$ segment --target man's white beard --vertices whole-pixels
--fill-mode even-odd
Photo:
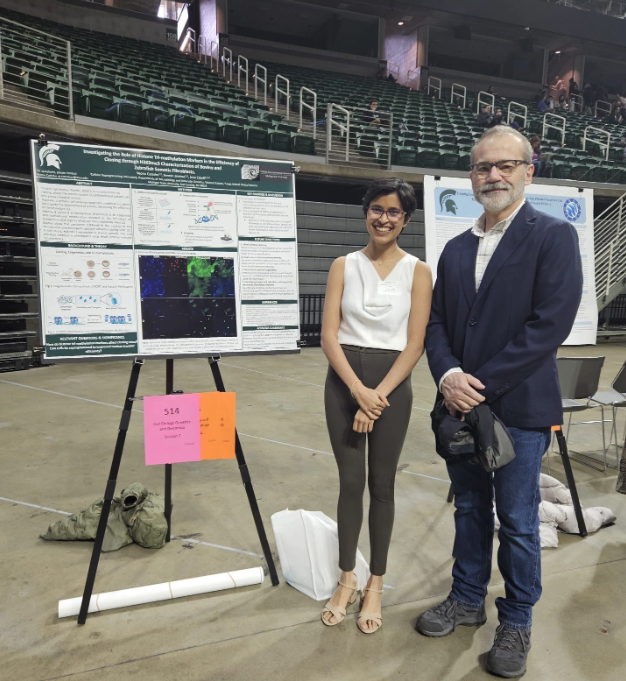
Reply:
[[[525,184],[523,179],[514,185],[502,182],[492,183],[484,185],[480,189],[474,188],[474,195],[477,201],[484,206],[487,211],[494,212],[499,212],[504,210],[518,200],[524,193]],[[485,187],[494,188],[506,189],[506,191],[500,192],[484,192]]]

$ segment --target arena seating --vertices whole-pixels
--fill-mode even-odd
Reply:
[[[197,62],[172,48],[61,25],[1,9],[0,15],[71,41],[72,51],[73,101],[79,114],[250,147],[305,154],[316,154],[315,140],[298,130],[299,88],[305,86],[317,93],[317,119],[321,122],[331,101],[345,107],[366,108],[373,97],[379,100],[379,111],[394,113],[392,164],[399,166],[448,170],[468,170],[470,148],[484,130],[476,122],[476,93],[469,93],[465,109],[450,101],[450,91],[444,89],[441,99],[390,82],[282,64],[262,63],[268,69],[268,84],[272,87],[277,73],[289,78],[292,114],[289,121]],[[567,120],[564,146],[557,130],[548,129],[541,152],[551,154],[555,178],[626,183],[626,166],[619,140],[626,129],[580,113],[555,111]],[[64,90],[65,64],[60,60],[56,70],[40,58],[46,47],[45,35],[26,42],[7,30],[3,35],[3,70],[6,81],[30,88],[40,88],[58,102],[68,101]],[[350,142],[359,148],[360,153],[386,163],[389,140],[389,131],[368,129],[355,113]],[[607,160],[598,145],[588,142],[583,151],[584,129],[591,125],[611,133],[611,154]],[[534,101],[515,100],[528,107],[527,135],[542,134],[544,112],[538,111]],[[506,113],[509,100],[497,96],[495,105]],[[280,94],[280,103],[287,104]]]
[[[39,30],[70,41],[72,48],[72,84],[75,112],[85,115],[241,145],[309,154],[315,153],[314,139],[299,133],[296,126],[284,123],[282,118],[206,68],[173,48],[65,26],[17,13],[1,10],[0,15]],[[3,35],[3,70],[7,82],[21,85],[30,91],[35,81],[53,98],[62,90],[67,79],[66,63],[59,59],[58,70],[42,63],[41,54],[46,52],[46,37],[29,34],[28,45],[10,27]]]

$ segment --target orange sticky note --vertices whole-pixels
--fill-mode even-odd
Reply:
[[[236,396],[235,392],[210,392],[200,394],[200,452],[202,460],[217,459],[230,459],[235,458],[235,430]]]

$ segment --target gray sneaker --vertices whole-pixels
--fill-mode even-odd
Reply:
[[[452,633],[458,625],[469,626],[480,626],[487,621],[484,603],[479,609],[472,609],[460,604],[449,597],[444,602],[426,611],[418,617],[415,628],[421,634],[431,637],[443,637]]]
[[[526,662],[530,645],[531,629],[519,630],[501,625],[497,628],[493,646],[488,656],[487,665],[487,671],[495,675],[506,678],[514,678],[522,676],[526,671]]]

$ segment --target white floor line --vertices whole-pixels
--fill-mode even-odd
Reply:
[[[317,387],[324,388],[324,385],[309,382],[291,378],[276,374],[270,373],[230,364],[220,360],[220,366],[227,366],[241,370],[247,371],[272,377],[277,378],[288,381]]]
[[[210,547],[260,558],[264,557],[263,555],[230,547],[202,541],[191,538],[172,536],[171,539],[175,540],[184,541]],[[30,503],[7,498],[0,496],[0,501],[5,501],[14,504],[34,508],[45,511],[70,516],[72,513]]]
[[[56,395],[88,402],[118,409],[124,408],[114,404],[97,401],[82,397],[36,387],[11,381],[0,379],[1,382],[20,387],[30,388],[31,389]],[[332,457],[334,457],[333,453],[284,442],[262,437],[239,432],[240,436],[281,445],[288,447],[321,454]],[[407,471],[403,471],[417,476],[429,478],[432,477],[421,474]],[[133,412],[144,413],[141,409],[134,405]],[[438,478],[431,478],[445,482],[449,482]],[[415,410],[420,408],[413,407]]]
[[[5,501],[14,504],[30,507],[38,509],[45,511],[52,512],[69,516],[72,513],[63,511],[34,504],[2,497],[0,497],[0,501]]]
[[[431,476],[410,471],[404,469],[400,472],[412,475],[426,478],[438,481],[443,482],[449,485],[450,484],[450,480],[443,479],[436,477]]]
[[[71,395],[50,390],[36,387],[16,382],[3,379],[0,379],[0,382],[11,385],[27,388],[60,396],[81,400],[88,402],[111,407],[118,409],[123,409],[123,407],[118,405],[98,401],[87,398]]]
[[[278,444],[293,448],[300,449],[329,456],[334,457],[334,454],[320,450],[305,447],[271,439],[265,438],[259,436],[249,435],[238,431],[238,435],[246,437],[261,440],[267,442]]]
[[[220,361],[220,365],[228,366],[234,368],[277,378],[288,381],[307,385],[317,387],[324,388],[325,386],[321,384],[317,384],[287,377],[280,375],[272,373],[264,372],[258,370],[254,370],[246,367],[242,367],[226,363],[227,362]],[[432,410],[413,406],[413,409],[421,411],[429,412]]]

